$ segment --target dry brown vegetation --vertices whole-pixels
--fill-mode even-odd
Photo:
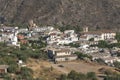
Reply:
[[[29,59],[27,62],[27,66],[32,69],[34,73],[33,74],[34,78],[39,77],[37,78],[42,78],[44,80],[55,80],[55,78],[58,78],[61,73],[61,72],[58,71],[53,68],[50,63],[46,61],[33,59]]]
[[[104,74],[105,70],[106,71],[110,73],[111,71],[111,73],[115,72],[116,73],[115,69],[111,67],[106,66],[97,64],[98,63],[93,63],[82,61],[67,62],[63,62],[58,64],[56,64],[46,61],[33,59],[29,59],[27,62],[27,66],[32,69],[34,73],[34,77],[37,78],[35,77],[39,77],[45,80],[56,80],[54,79],[59,78],[60,74],[64,74],[62,73],[66,74],[70,72],[72,70],[76,70],[74,71],[84,73],[86,74],[88,72],[94,72],[98,75],[100,75]],[[63,65],[65,67],[59,67],[59,65]]]

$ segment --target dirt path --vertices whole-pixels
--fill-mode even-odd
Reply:
[[[100,68],[113,69],[113,68],[106,66],[101,65],[93,63],[87,63],[83,61],[79,61],[69,62],[63,62],[58,64],[54,64],[53,62],[46,61],[42,61],[31,59],[27,64],[27,66],[33,70],[34,72],[35,77],[38,77],[42,75],[44,76],[42,77],[46,77],[46,75],[49,77],[53,76],[56,77],[60,75],[61,74],[68,74],[71,70],[75,70],[77,72],[85,73],[86,74],[88,72],[95,72],[97,75],[100,74],[99,70]],[[51,67],[53,68],[53,71],[50,71]],[[60,66],[61,64],[62,66],[63,67]],[[98,79],[101,80],[103,79]]]
[[[80,61],[82,62],[78,61],[80,62],[64,62],[57,64],[55,64],[51,63],[52,67],[58,70],[59,71],[63,72],[67,74],[68,73],[72,70],[76,70],[74,71],[79,72],[85,73],[90,72],[100,73],[99,72],[98,70],[101,68],[105,68],[103,67],[107,68],[111,68],[111,67],[100,65],[87,63]],[[59,65],[62,65],[64,67],[59,67]]]
[[[51,66],[55,69],[65,74],[67,74],[71,71],[69,70],[67,70],[67,69],[63,67],[59,67],[59,64],[55,64],[51,63]]]

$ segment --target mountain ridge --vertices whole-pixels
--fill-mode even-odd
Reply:
[[[118,0],[11,0],[0,0],[0,23],[19,24],[28,23],[28,21],[32,19],[33,20],[38,24],[45,25],[78,25],[83,27],[86,26],[97,28],[111,28],[115,27],[116,28],[120,28],[120,1]]]

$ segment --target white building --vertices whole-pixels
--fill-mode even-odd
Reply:
[[[91,31],[82,33],[81,37],[80,35],[80,40],[90,40],[92,37],[94,40],[95,41],[104,40],[115,39],[116,33],[112,31],[106,30],[102,31]]]
[[[18,46],[18,40],[17,36],[18,32],[18,27],[4,27],[0,29],[1,31],[1,35],[0,38],[2,43],[3,41],[7,43],[7,45],[13,45]]]
[[[48,31],[52,31],[54,28],[51,26],[46,26],[44,27],[37,27],[33,28],[33,30],[31,31],[36,32],[41,32]]]
[[[54,58],[52,59],[56,62],[65,61],[70,61],[78,59],[77,58],[77,56],[76,55],[72,53],[73,52],[68,49],[58,48],[60,49],[49,49],[48,51],[48,55],[52,58]]]
[[[62,44],[68,44],[73,42],[78,41],[77,33],[76,35],[74,32],[74,30],[67,30],[63,33],[58,30],[54,31],[49,33],[49,37],[47,38],[47,42],[48,44],[57,43],[57,45]]]
[[[24,33],[28,32],[28,28],[21,28],[17,31],[20,33]]]
[[[53,32],[49,33],[49,37],[47,39],[47,43],[49,44],[58,43],[61,39],[61,33],[56,33],[54,32],[52,33]]]
[[[106,58],[101,58],[105,63],[109,65],[110,64],[112,64],[117,61],[118,62],[120,62],[120,59],[117,57],[108,57]]]

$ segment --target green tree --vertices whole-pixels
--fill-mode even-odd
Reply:
[[[20,55],[19,53],[18,59],[23,61],[26,62],[29,56],[28,57],[25,53],[21,53]]]
[[[67,80],[67,76],[64,74],[61,75],[59,80]]]
[[[120,75],[116,74],[115,75],[107,76],[103,79],[105,80],[120,80]]]
[[[9,65],[8,72],[11,73],[16,73],[18,68],[18,66],[16,65]]]
[[[60,80],[97,80],[96,74],[93,72],[88,72],[87,74],[79,73],[73,70],[69,73],[67,74],[69,75],[66,75],[62,74],[59,79]]]
[[[78,73],[73,70],[68,74],[68,78],[74,80],[76,80],[77,76]]]
[[[120,62],[117,62],[117,61],[113,63],[116,68],[120,68]]]
[[[75,43],[70,43],[69,46],[73,47],[77,47],[75,48],[80,47],[80,45]]]
[[[20,75],[19,74],[16,78],[16,80],[22,80],[22,76]]]
[[[22,67],[21,70],[21,75],[23,79],[28,80],[32,80],[34,78],[32,76],[33,72],[30,68],[24,67]]]
[[[119,43],[120,41],[120,33],[116,33],[115,40],[116,38]]]
[[[12,76],[10,76],[6,74],[6,76],[5,74],[3,78],[5,79],[3,80],[14,80],[10,77]]]
[[[89,58],[91,61],[92,58],[93,57],[86,54],[84,54],[80,52],[75,52],[74,55],[75,53],[78,57],[78,59],[82,59],[82,60],[86,58]]]
[[[87,80],[86,75],[81,73],[78,73],[73,70],[68,74],[68,80],[70,79],[71,80]]]
[[[59,27],[59,29],[62,33],[63,32],[66,30],[75,30],[76,33],[78,33],[83,30],[82,29],[80,26],[76,25],[76,26],[67,25],[63,25],[65,26]]]
[[[22,44],[21,45],[20,50],[26,50],[27,48],[27,46]]]
[[[98,43],[98,47],[103,48],[104,48],[108,47],[108,43],[106,41],[100,40]]]
[[[87,78],[91,80],[97,80],[97,78],[95,72],[88,72],[87,74]]]
[[[77,78],[76,80],[87,80],[87,79],[86,75],[82,73],[78,73]]]
[[[94,38],[90,38],[89,41],[94,41]]]

